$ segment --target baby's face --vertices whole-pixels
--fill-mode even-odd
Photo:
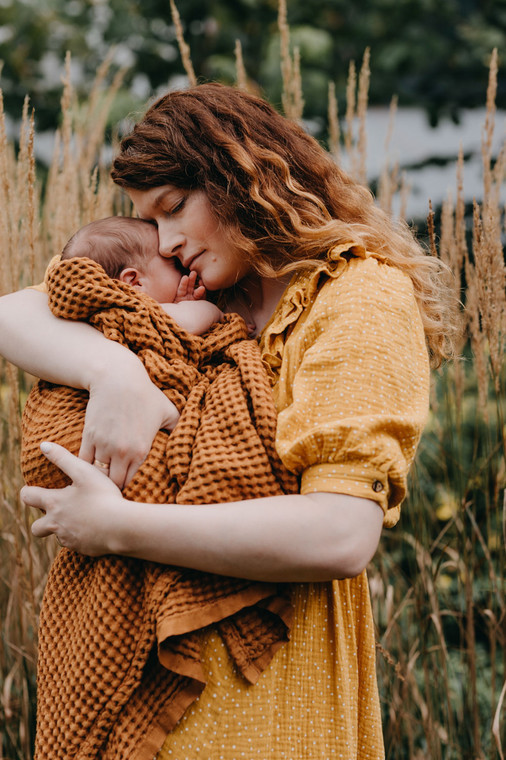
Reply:
[[[179,261],[175,258],[165,258],[157,253],[148,261],[147,265],[143,267],[141,278],[142,285],[140,289],[160,303],[170,303],[174,302],[179,284],[182,276],[177,266]]]
[[[166,259],[158,253],[158,235],[155,225],[146,225],[143,244],[144,260],[139,269],[139,289],[153,298],[160,303],[170,303],[174,301],[181,277],[181,273],[177,267],[177,260],[172,258]]]

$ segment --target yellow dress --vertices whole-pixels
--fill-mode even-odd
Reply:
[[[410,278],[375,255],[351,244],[335,248],[318,270],[295,276],[261,337],[262,356],[271,375],[278,412],[277,448],[286,465],[301,476],[301,493],[328,491],[373,499],[384,509],[386,526],[395,524],[406,487],[406,477],[428,413],[429,369],[423,329]],[[166,739],[155,760],[335,760],[381,760],[384,756],[375,669],[375,642],[366,571],[356,578],[317,584],[294,584],[295,622],[290,641],[279,651],[256,685],[250,686],[237,674],[217,633],[212,629],[203,632],[203,659],[208,678],[207,686]],[[354,258],[341,256],[351,250]]]

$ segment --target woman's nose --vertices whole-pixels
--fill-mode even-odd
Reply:
[[[158,226],[159,252],[161,256],[168,257],[179,256],[184,249],[186,240],[184,234],[173,229],[172,225],[160,224]]]

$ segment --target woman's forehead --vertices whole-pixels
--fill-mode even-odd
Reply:
[[[127,191],[132,201],[137,208],[144,207],[156,208],[169,196],[178,192],[179,188],[172,184],[166,184],[144,190],[133,189],[131,188]]]

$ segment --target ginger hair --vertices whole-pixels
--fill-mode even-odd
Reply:
[[[158,255],[157,247],[149,248],[146,239],[146,232],[153,231],[153,224],[137,218],[112,216],[92,222],[82,227],[69,239],[62,252],[61,260],[77,257],[87,257],[100,264],[108,276],[114,279],[118,279],[120,274],[126,267],[133,266],[143,269],[152,257]]]
[[[437,366],[452,353],[452,326],[443,266],[439,259],[426,253],[404,222],[394,220],[377,206],[370,190],[356,182],[336,164],[333,158],[299,124],[284,117],[263,99],[238,89],[215,83],[197,85],[187,90],[170,92],[156,101],[121,143],[120,151],[113,163],[112,178],[120,186],[142,191],[169,183],[184,189],[197,189],[205,191],[215,215],[230,240],[243,249],[260,275],[277,277],[293,270],[318,266],[334,246],[350,243],[377,253],[389,264],[406,272],[412,280],[432,361]]]

